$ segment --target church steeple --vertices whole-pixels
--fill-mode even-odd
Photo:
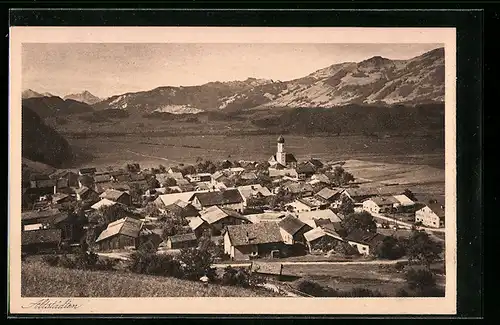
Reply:
[[[282,135],[280,135],[280,136],[277,140],[277,146],[276,161],[280,164],[284,166],[286,166],[286,154],[284,150],[284,139]]]

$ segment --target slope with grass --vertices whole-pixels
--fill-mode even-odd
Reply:
[[[262,297],[276,295],[271,292],[257,289],[253,290],[236,287],[224,286],[212,284],[205,286],[201,283],[166,277],[150,276],[114,271],[90,271],[50,267],[40,261],[22,262],[22,282],[21,289],[23,297]]]

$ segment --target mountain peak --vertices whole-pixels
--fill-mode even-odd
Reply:
[[[381,66],[390,62],[392,62],[390,59],[382,57],[383,56],[373,56],[373,57],[360,62],[359,65],[362,66],[373,66],[377,67]]]
[[[39,97],[44,97],[43,95],[31,89],[27,89],[22,92],[22,97],[23,99]]]
[[[82,102],[91,105],[100,101],[102,100],[98,97],[94,95],[87,90],[85,90],[80,93],[70,94],[64,97],[65,100],[70,99]]]

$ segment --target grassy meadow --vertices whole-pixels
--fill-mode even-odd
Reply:
[[[274,296],[272,292],[211,284],[205,286],[201,283],[166,277],[152,276],[115,271],[90,271],[51,267],[39,261],[22,262],[21,289],[21,297],[259,297]]]

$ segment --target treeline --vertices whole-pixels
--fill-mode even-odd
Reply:
[[[91,112],[94,110],[90,105],[77,101],[70,99],[63,100],[62,98],[55,96],[52,97],[46,97],[28,98],[22,100],[22,106],[30,109],[42,118],[54,116],[63,116],[73,114],[77,114]]]
[[[31,109],[23,105],[22,110],[22,157],[47,164],[54,167],[60,167],[72,159],[73,155],[72,150],[66,139],[53,129],[45,124],[40,117]]]
[[[121,109],[107,109],[99,111],[93,111],[92,113],[88,114],[81,115],[78,117],[80,120],[92,123],[96,123],[109,122],[113,119],[119,119],[128,118],[130,115],[128,111]]]
[[[295,133],[307,134],[316,133],[331,133],[335,134],[358,133],[375,134],[379,132],[406,132],[426,130],[444,130],[444,104],[425,104],[413,106],[407,105],[395,105],[385,107],[355,104],[331,108],[297,108],[286,111],[280,115],[257,119],[251,122],[257,127],[269,130],[291,130]]]

